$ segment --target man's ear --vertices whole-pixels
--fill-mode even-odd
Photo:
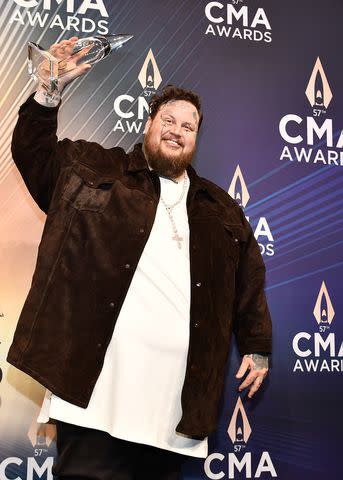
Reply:
[[[148,131],[150,127],[152,120],[150,116],[149,116],[145,125],[143,133],[146,134]]]

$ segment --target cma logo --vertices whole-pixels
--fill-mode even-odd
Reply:
[[[37,0],[13,0],[16,4],[22,7],[28,8],[32,8],[37,6],[42,3],[44,10],[51,10],[51,3],[62,4],[62,3],[66,4],[66,9],[67,13],[75,13],[76,10],[78,14],[86,14],[88,10],[98,10],[102,17],[107,17],[109,16],[103,0],[79,0],[76,2],[73,0],[43,0],[43,2],[40,2]]]
[[[150,49],[139,73],[138,80],[143,89],[142,95],[137,98],[127,94],[119,95],[114,101],[114,111],[120,118],[116,123],[113,129],[113,132],[119,130],[123,132],[136,133],[140,133],[142,129],[144,114],[149,112],[149,106],[146,98],[152,96],[158,88],[162,81],[162,78],[153,53],[151,49]]]
[[[254,235],[259,245],[262,255],[272,256],[275,254],[274,245],[274,238],[266,218],[261,216],[258,220],[256,227],[254,231]],[[250,197],[242,172],[239,165],[237,166],[228,191],[229,195],[238,202],[238,203],[243,209],[246,207]],[[250,221],[250,219],[247,215],[247,220]]]
[[[245,444],[247,443],[252,431],[244,408],[240,397],[239,396],[227,431],[227,432],[233,444],[242,442]]]
[[[322,113],[326,113],[326,109],[327,109],[333,97],[332,91],[331,90],[325,73],[321,62],[318,56],[310,78],[305,94],[314,110],[314,115],[318,116]]]
[[[15,471],[16,467],[24,468],[23,477],[17,476],[16,475],[15,480],[33,480],[39,478],[44,478],[44,480],[53,480],[52,468],[54,460],[54,457],[48,457],[42,462],[38,462],[35,457],[29,457],[24,459],[17,457],[6,457],[0,464],[0,480],[13,480],[13,474]]]
[[[247,6],[235,7],[238,1],[236,0],[231,4],[227,3],[226,5],[220,2],[214,1],[207,4],[205,8],[205,15],[209,23],[205,32],[206,35],[210,35],[231,38],[237,38],[243,40],[248,40],[258,42],[263,41],[269,44],[272,40],[271,33],[271,25],[264,9],[258,8],[252,12]]]
[[[320,328],[320,331],[324,331],[331,324],[334,317],[335,313],[328,291],[324,281],[323,281],[320,289],[314,309],[313,314]]]
[[[85,0],[76,2],[73,0],[45,0],[41,2],[43,7],[42,11],[36,11],[35,7],[41,3],[36,0],[14,0],[17,5],[27,8],[25,10],[15,9],[9,20],[9,24],[16,22],[24,26],[36,27],[54,29],[60,29],[62,32],[67,31],[72,31],[86,33],[96,32],[105,36],[108,32],[108,23],[104,18],[110,17],[102,0]],[[52,4],[57,5],[62,5],[66,7],[67,16],[58,14],[59,8],[54,12],[49,12],[52,8]],[[96,11],[100,14],[102,18],[95,21],[91,18],[83,16],[88,13],[92,13],[92,11]]]
[[[37,414],[31,424],[28,431],[28,437],[34,449],[34,456],[25,458],[13,457],[5,458],[0,464],[0,480],[10,480],[14,478],[12,473],[19,473],[19,468],[22,476],[15,476],[16,480],[33,480],[39,478],[43,478],[46,480],[53,480],[52,468],[54,460],[54,456],[48,456],[48,448],[55,438],[56,434],[55,426],[51,424],[37,423]]]
[[[145,60],[143,64],[140,72],[138,76],[138,80],[146,93],[146,90],[151,90],[156,91],[161,83],[162,82],[162,78],[156,62],[155,58],[151,49],[150,49]]]
[[[335,312],[328,290],[323,280],[314,307],[313,314],[319,328],[319,332],[311,333],[304,331],[299,332],[294,336],[292,344],[293,350],[298,358],[295,363],[293,371],[308,372],[343,372],[343,343],[338,340],[334,332],[327,333],[335,316]]]
[[[246,478],[256,478],[260,478],[262,473],[267,473],[273,477],[277,477],[276,471],[268,451],[263,451],[257,463],[254,476],[252,477],[253,463],[252,452],[245,452],[243,456],[235,454],[238,453],[243,453],[249,438],[252,432],[243,404],[239,396],[237,401],[227,432],[234,446],[234,452],[229,452],[227,458],[227,479],[235,479],[235,472],[244,472]],[[205,473],[209,479],[218,480],[225,477],[225,473],[222,468],[222,462],[226,459],[223,454],[215,452],[209,455],[204,462],[204,469]]]
[[[35,451],[35,455],[41,455],[45,450],[46,452],[48,448],[54,440],[56,436],[56,430],[55,425],[47,423],[41,423],[37,422],[37,415],[33,420],[30,426],[27,434],[32,446],[36,448]]]
[[[312,116],[303,117],[296,114],[287,114],[280,120],[279,127],[279,132],[282,138],[288,145],[284,146],[279,160],[294,161],[324,165],[326,164],[330,165],[343,166],[343,157],[342,152],[336,151],[343,148],[343,131],[341,131],[335,143],[334,138],[333,119],[327,118],[323,121],[320,120],[325,115],[333,97],[329,83],[320,59],[318,57],[315,63],[306,88],[305,94],[312,108]],[[317,142],[321,142],[326,148],[313,148]],[[301,144],[305,142],[306,146],[302,147],[292,146]]]

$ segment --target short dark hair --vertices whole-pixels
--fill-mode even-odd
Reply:
[[[171,85],[167,85],[159,92],[154,95],[151,99],[149,103],[149,114],[152,119],[155,117],[161,105],[165,104],[173,100],[184,100],[189,102],[193,104],[196,108],[198,112],[199,116],[198,131],[203,119],[203,115],[201,109],[201,101],[199,96],[194,92],[190,90],[185,89]]]

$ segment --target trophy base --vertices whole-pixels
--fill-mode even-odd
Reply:
[[[32,79],[41,83],[49,95],[53,96],[55,93],[59,95],[58,86],[58,69],[59,61],[47,51],[43,49],[38,45],[32,42],[28,42],[28,72]]]

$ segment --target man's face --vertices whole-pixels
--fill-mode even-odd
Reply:
[[[149,117],[145,127],[145,135],[143,147],[144,152],[151,168],[161,175],[173,178],[179,177],[191,162],[195,152],[199,117],[196,107],[192,103],[182,100],[172,100],[161,106],[153,120]]]

